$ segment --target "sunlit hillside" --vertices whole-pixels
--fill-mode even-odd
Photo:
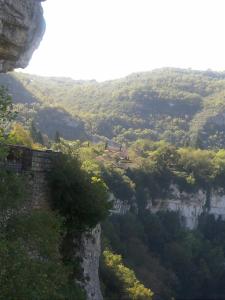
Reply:
[[[55,134],[58,130],[62,137],[69,139],[91,139],[95,136],[103,136],[120,143],[134,141],[140,138],[149,138],[153,140],[164,140],[177,145],[185,145],[198,146],[204,148],[225,147],[225,100],[225,73],[221,72],[184,70],[180,69],[160,69],[150,72],[133,74],[122,79],[100,83],[93,81],[76,81],[66,78],[51,78],[41,77],[20,73],[12,73],[8,75],[0,75],[0,84],[7,85],[21,114],[22,121],[29,126],[32,119],[43,133],[47,134],[52,138]]]

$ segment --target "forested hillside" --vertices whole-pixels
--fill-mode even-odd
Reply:
[[[106,186],[99,178],[89,175],[81,166],[77,158],[67,153],[61,153],[50,155],[48,161],[40,159],[40,150],[44,150],[43,145],[34,142],[29,131],[23,128],[21,124],[14,122],[16,115],[12,109],[12,99],[2,86],[0,92],[0,261],[1,265],[0,284],[0,299],[29,300],[33,299],[46,300],[52,299],[57,300],[75,299],[80,300],[89,299],[85,289],[83,270],[81,266],[83,258],[76,256],[82,244],[83,233],[88,232],[91,237],[90,231],[108,215],[109,204]],[[34,159],[32,149],[38,150],[39,159]],[[43,165],[48,165],[48,169],[41,169]]]
[[[60,299],[70,299],[66,295],[76,295],[77,299],[84,299],[83,292],[70,281],[71,276],[79,277],[80,265],[71,257],[69,239],[75,233],[84,231],[102,221],[103,234],[102,243],[103,254],[101,260],[100,275],[104,300],[146,299],[165,300],[224,299],[225,257],[224,231],[225,221],[206,214],[200,216],[198,226],[192,231],[183,227],[184,222],[178,212],[159,212],[154,214],[147,209],[149,202],[156,204],[157,200],[165,201],[171,194],[171,186],[175,185],[183,192],[194,193],[201,189],[208,195],[217,188],[222,196],[225,190],[225,153],[224,149],[225,111],[224,99],[225,73],[220,73],[170,69],[164,69],[147,73],[135,74],[123,79],[103,83],[76,81],[58,78],[45,78],[17,73],[6,75],[0,75],[0,83],[6,85],[16,105],[11,106],[11,100],[4,88],[0,90],[2,94],[2,119],[1,140],[6,144],[19,144],[32,148],[51,149],[62,153],[61,160],[55,161],[49,177],[49,183],[51,190],[51,206],[53,210],[50,215],[38,216],[34,228],[44,228],[40,224],[46,218],[54,224],[55,232],[49,223],[49,235],[55,234],[56,239],[53,248],[60,252],[49,252],[49,261],[58,258],[52,264],[58,266],[53,273],[52,287],[45,281],[40,280],[36,276],[48,274],[49,269],[29,270],[31,264],[28,252],[21,252],[16,259],[22,262],[28,277],[34,278],[34,288],[26,289],[19,285],[14,298],[19,299],[23,293],[38,293],[40,285],[46,284],[46,294],[38,299],[47,299],[55,294]],[[18,223],[11,218],[7,224],[7,235],[4,229],[3,254],[8,256],[7,263],[12,257],[10,250],[23,247],[24,233],[20,218]],[[122,206],[129,208],[124,212],[118,212],[110,201],[112,195]],[[11,180],[4,173],[0,194],[5,196],[4,183]],[[3,261],[4,274],[10,277],[13,272]],[[11,285],[6,285],[4,299],[10,295]],[[14,232],[18,227],[18,241],[14,245]],[[111,147],[107,138],[118,143],[118,147]],[[22,225],[29,227],[30,222],[34,222],[31,215],[31,221],[23,221]],[[17,284],[22,276],[12,279],[12,284]],[[13,190],[17,191],[17,181],[13,180]],[[46,236],[39,238],[38,232],[37,236],[44,245]],[[59,286],[60,277],[56,274],[62,274],[64,278]],[[110,208],[111,215],[103,222]],[[18,182],[21,192],[23,184]],[[16,117],[24,126],[15,121]],[[11,210],[11,202],[7,202]],[[4,199],[9,199],[8,193]],[[31,241],[34,235],[31,231]],[[63,259],[58,259],[59,253]]]
[[[80,143],[79,141],[69,142],[61,139],[60,143],[54,144],[54,149],[70,153],[81,160],[81,168],[87,171],[91,176],[100,177],[108,188],[111,193],[125,205],[129,204],[129,209],[125,212],[115,212],[102,224],[103,232],[102,244],[103,252],[100,271],[102,284],[102,290],[105,300],[118,300],[133,299],[144,300],[151,299],[151,290],[154,294],[152,300],[197,300],[224,299],[225,291],[224,287],[225,269],[224,265],[225,257],[225,248],[224,237],[225,221],[221,216],[217,218],[206,213],[201,215],[197,227],[191,230],[184,227],[184,220],[178,212],[159,211],[158,213],[151,213],[147,208],[149,201],[156,204],[160,198],[164,203],[172,196],[170,186],[175,184],[179,189],[188,193],[195,193],[200,189],[209,193],[217,188],[223,196],[225,189],[225,150],[203,150],[191,148],[178,148],[162,141],[158,142],[153,142],[149,140],[140,140],[132,144],[126,154],[130,158],[124,158],[122,150],[106,149],[104,144]],[[191,201],[190,197],[182,200],[187,203]]]
[[[17,104],[17,109],[21,114],[21,118],[28,127],[32,119],[40,130],[52,138],[57,130],[63,138],[89,140],[94,135],[103,136],[121,143],[133,141],[140,138],[150,138],[154,140],[164,140],[180,146],[187,145],[196,146],[204,148],[225,147],[225,91],[225,73],[221,73],[209,71],[197,71],[177,69],[160,69],[150,72],[133,74],[121,79],[99,83],[95,81],[76,81],[65,78],[47,78],[18,73],[12,73],[8,75],[0,75],[0,84],[7,85]]]

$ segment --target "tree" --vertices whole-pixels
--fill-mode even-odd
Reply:
[[[103,181],[99,178],[91,176],[85,171],[81,169],[80,162],[71,156],[60,154],[62,155],[53,161],[53,167],[48,177],[51,189],[52,207],[60,213],[64,217],[67,228],[72,231],[80,230],[84,231],[89,228],[93,227],[107,216],[110,205],[108,201],[108,194],[106,186]]]
[[[125,266],[124,265],[122,261],[122,257],[113,253],[109,250],[105,250],[103,253],[104,261],[107,268],[112,271],[117,278],[122,284],[125,294],[129,297],[124,299],[141,300],[151,300],[153,295],[153,292],[149,289],[146,288],[136,277],[134,271],[130,269]]]
[[[60,143],[60,136],[59,131],[56,131],[54,141],[55,139],[55,143]]]
[[[31,132],[31,136],[34,142],[37,143],[44,145],[42,144],[44,144],[43,137],[40,131],[40,130],[37,129],[35,125],[34,121],[32,121],[30,130]]]
[[[20,123],[15,123],[9,135],[8,140],[10,143],[14,144],[28,146],[26,147],[32,148],[32,147],[34,143],[29,131],[24,128]]]
[[[70,279],[73,271],[72,266],[64,265],[60,251],[61,241],[64,234],[63,219],[55,213],[49,210],[34,209],[30,211],[24,207],[30,206],[27,203],[29,199],[26,193],[27,182],[23,176],[0,169],[0,263],[1,267],[0,278],[0,299],[12,299],[16,300],[25,299],[38,299],[47,300],[52,299],[57,300],[70,299],[85,300],[82,292]]]
[[[16,114],[16,112],[13,112],[12,98],[11,97],[8,93],[6,88],[2,86],[0,88],[0,136],[1,138],[7,126],[12,119],[15,118]]]

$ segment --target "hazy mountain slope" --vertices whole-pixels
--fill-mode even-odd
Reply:
[[[90,134],[98,134],[120,142],[130,141],[140,138],[164,139],[168,141],[179,145],[191,143],[206,147],[215,145],[214,141],[217,137],[219,141],[216,146],[220,147],[225,146],[225,140],[224,136],[225,124],[224,116],[225,110],[224,100],[225,82],[225,73],[220,73],[209,71],[204,72],[198,71],[174,69],[160,69],[151,72],[139,73],[117,80],[100,83],[93,81],[76,81],[66,78],[47,78],[18,73],[14,73],[0,77],[0,83],[4,83],[8,80],[9,89],[15,95],[15,101],[28,104],[36,110],[35,105],[41,106],[36,121],[41,129],[44,116],[43,107],[53,110],[63,109],[75,119],[79,126],[68,127],[66,138],[79,135],[85,138]],[[52,127],[53,120],[56,121],[55,130],[63,130],[61,125],[65,123],[65,116],[57,115],[52,115],[49,123],[45,124],[44,128]],[[59,127],[58,122],[62,123]]]
[[[51,101],[43,101],[44,97],[41,95],[47,93],[48,87],[48,81],[46,81],[46,85],[41,84],[35,85],[35,93],[29,90],[29,86],[32,82],[36,83],[35,79],[31,76],[19,74],[19,79],[17,73],[11,73],[9,74],[0,74],[0,85],[6,86],[16,105],[16,109],[19,113],[17,118],[25,124],[25,126],[30,127],[32,121],[34,121],[36,125],[41,131],[42,133],[47,134],[50,138],[54,138],[57,130],[65,139],[82,139],[84,140],[89,139],[84,127],[84,122],[77,116],[72,115],[62,107],[52,104]],[[53,91],[54,87],[50,90]],[[45,81],[43,78],[43,84]]]

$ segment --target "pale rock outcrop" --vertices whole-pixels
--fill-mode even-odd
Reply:
[[[210,200],[210,204],[209,213],[214,215],[216,219],[220,217],[224,220],[225,220],[225,194],[223,190],[221,189],[216,189],[218,190],[213,190],[211,194]]]
[[[0,0],[0,73],[10,71],[16,68],[25,68],[27,65],[34,51],[39,45],[45,30],[45,24],[43,16],[43,12],[40,1],[41,2],[46,0]],[[87,300],[102,300],[103,298],[101,292],[98,272],[99,266],[99,259],[101,252],[101,228],[99,224],[93,230],[82,234],[82,236],[76,241],[74,241],[74,256],[78,258],[81,262],[82,274],[83,279],[80,283],[86,291],[87,296]],[[49,195],[48,195],[46,187],[46,180],[44,174],[41,170],[37,169],[36,172],[30,181],[31,192],[33,199],[32,204],[32,208],[47,205]],[[35,162],[35,166],[39,168],[41,162],[40,158]],[[72,123],[73,127],[76,128],[77,124]]]
[[[201,214],[204,213],[210,214],[215,216],[215,218],[219,218],[225,219],[225,192],[221,189],[214,190],[212,189],[208,195],[206,191],[200,189],[197,191],[192,193],[188,193],[180,190],[178,186],[174,185],[170,185],[170,195],[165,199],[155,199],[154,201],[150,200],[148,202],[146,208],[147,209],[154,213],[161,211],[171,211],[178,212],[185,226],[190,229],[194,229],[198,224],[198,219]]]
[[[101,226],[98,224],[95,228],[89,231],[82,234],[81,238],[74,240],[74,254],[76,258],[79,258],[82,270],[82,277],[83,277],[79,283],[83,287],[86,292],[87,300],[103,300],[103,299],[100,287],[99,274],[98,272],[99,268],[99,258],[101,254]]]
[[[169,211],[178,212],[183,224],[186,228],[193,229],[197,227],[198,223],[199,216],[204,213],[214,215],[216,219],[220,217],[221,219],[225,220],[225,191],[222,189],[212,189],[208,192],[205,190],[199,189],[194,192],[188,192],[182,191],[176,184],[171,184],[168,192],[168,196],[163,199],[160,198],[152,199],[147,189],[145,191],[148,197],[146,209],[154,213],[161,211]],[[131,199],[132,205],[129,202],[116,198],[114,194],[110,193],[109,197],[109,201],[113,203],[110,213],[112,214],[123,215],[130,211],[134,207],[135,199]]]
[[[118,197],[117,199],[113,193],[109,193],[109,196],[108,201],[112,203],[112,209],[110,211],[111,214],[125,215],[129,210],[130,212],[131,207],[130,203],[127,202],[129,201],[121,200]]]
[[[27,65],[34,51],[39,45],[45,30],[45,24],[43,16],[43,12],[40,1],[41,2],[46,0],[0,0],[0,72],[5,72],[13,70],[15,68],[25,68]]]
[[[192,229],[196,227],[198,222],[198,218],[203,212],[205,208],[207,196],[205,191],[199,190],[194,193],[189,193],[182,191],[175,185],[170,185],[170,196],[165,199],[155,199],[154,202],[149,199],[146,209],[151,210],[151,212],[155,213],[162,210],[178,212],[182,219],[184,224],[186,228]]]

